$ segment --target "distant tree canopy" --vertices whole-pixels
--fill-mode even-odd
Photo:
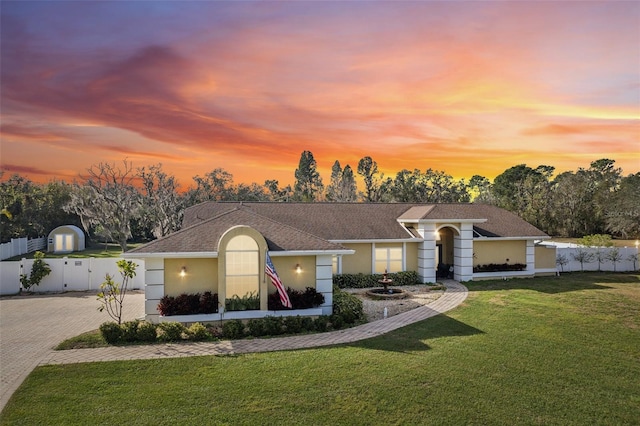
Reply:
[[[551,235],[573,237],[598,234],[609,234],[625,238],[640,238],[640,172],[624,176],[613,160],[603,159],[592,162],[589,167],[553,175],[555,168],[546,164],[532,168],[524,163],[508,168],[492,181],[477,174],[468,181],[455,179],[445,172],[432,169],[402,169],[393,177],[386,177],[379,170],[378,163],[367,155],[359,160],[356,170],[362,191],[358,193],[358,183],[353,169],[347,164],[343,168],[338,160],[333,163],[329,184],[324,186],[313,153],[304,150],[294,174],[295,184],[282,187],[277,180],[267,180],[262,184],[235,184],[232,174],[222,168],[215,168],[202,176],[193,176],[193,186],[182,192],[175,177],[165,172],[160,164],[134,169],[130,162],[125,161],[118,168],[115,164],[97,163],[88,168],[88,174],[72,185],[58,180],[38,185],[19,175],[5,176],[0,170],[0,236],[3,243],[11,238],[44,236],[57,226],[68,224],[82,226],[91,240],[116,242],[125,249],[128,240],[143,241],[163,236],[180,229],[184,208],[206,201],[246,201],[414,202],[418,203],[473,202],[497,205],[511,211]]]

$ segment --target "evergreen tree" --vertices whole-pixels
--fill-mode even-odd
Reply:
[[[301,155],[298,168],[295,171],[294,199],[297,201],[308,202],[318,201],[322,194],[324,189],[324,186],[321,178],[317,170],[317,164],[311,152],[309,151],[304,151]]]

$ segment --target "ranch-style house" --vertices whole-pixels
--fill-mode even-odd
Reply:
[[[512,213],[494,206],[481,204],[330,203],[217,202],[206,202],[186,209],[181,230],[130,251],[125,257],[145,259],[146,319],[156,322],[166,320],[189,322],[237,318],[256,318],[269,315],[313,315],[330,314],[332,310],[332,278],[334,274],[368,274],[388,272],[415,271],[422,283],[435,283],[437,279],[449,277],[462,282],[497,277],[526,277],[556,273],[555,248],[535,244],[550,237]],[[277,291],[264,272],[267,251],[284,286],[303,291],[309,286],[324,295],[325,303],[316,309],[281,311],[267,310],[268,295]],[[163,318],[157,309],[162,297],[203,292],[216,293],[221,307],[217,313]],[[225,299],[242,295],[256,294],[260,301],[260,310],[238,312],[224,312]]]

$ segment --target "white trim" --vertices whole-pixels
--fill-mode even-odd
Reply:
[[[529,236],[511,237],[485,237],[487,236],[475,237],[474,235],[473,240],[492,241],[501,241],[518,240],[522,241],[523,240],[532,240],[549,239],[552,237],[533,237]]]
[[[488,221],[488,219],[468,219],[446,218],[439,219],[397,219],[397,223],[430,223],[434,224],[441,223],[452,223],[450,222],[459,223],[484,223]]]
[[[293,256],[298,255],[335,255],[354,254],[356,250],[346,249],[344,250],[325,250],[327,251],[310,250],[280,251],[269,251],[269,255],[272,257]]]
[[[406,271],[407,270],[406,265],[406,242],[403,242],[402,247],[402,271]]]
[[[128,258],[138,259],[151,258],[218,258],[218,252],[163,252],[159,253],[123,253],[121,257]],[[308,255],[331,255],[336,254],[345,255],[354,254],[356,250],[346,249],[344,250],[328,250],[324,251],[312,250],[280,251],[269,252],[270,256],[274,257],[283,256]]]
[[[187,315],[159,316],[158,322],[180,322],[184,323],[201,322],[207,322],[236,319],[246,319],[263,318],[269,316],[279,317],[298,316],[319,316],[323,314],[322,308],[312,308],[308,309],[288,310],[270,311],[258,310],[229,311],[222,313],[203,314]]]

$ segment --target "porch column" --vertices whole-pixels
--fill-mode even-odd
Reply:
[[[332,315],[333,299],[333,284],[332,280],[333,276],[333,262],[332,255],[316,255],[316,291],[323,294],[325,301],[323,305],[321,305],[323,315]]]
[[[424,240],[418,247],[418,275],[422,283],[436,283],[436,239],[435,235],[436,227],[434,223],[424,223],[418,225],[418,231]]]
[[[144,263],[145,267],[145,319],[150,322],[157,323],[159,322],[159,314],[157,307],[161,299],[164,295],[164,258],[146,258]]]
[[[470,281],[473,279],[473,223],[461,223],[460,228],[460,236],[454,236],[454,279],[461,282]]]

